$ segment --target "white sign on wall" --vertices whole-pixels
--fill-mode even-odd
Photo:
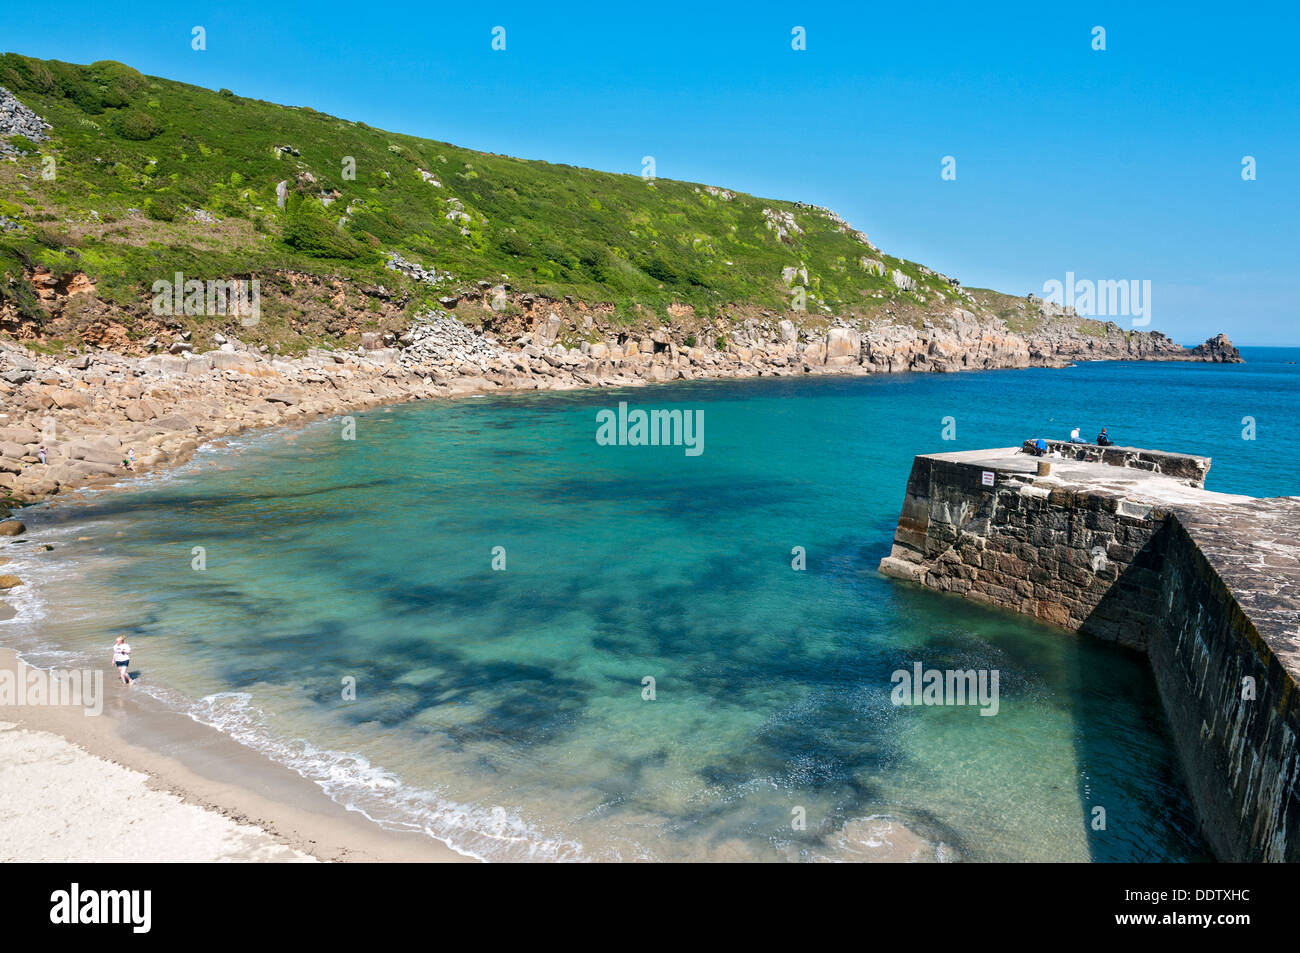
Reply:
[[[995,473],[991,471],[982,471],[982,484],[985,486],[995,486]]]

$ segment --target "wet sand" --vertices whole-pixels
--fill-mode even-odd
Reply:
[[[154,861],[329,862],[454,862],[471,860],[421,832],[390,831],[329,799],[317,785],[215,730],[142,696],[133,696],[105,666],[103,714],[87,715],[81,706],[0,705],[0,861],[47,862]],[[15,652],[0,648],[0,670],[18,674],[20,661]]]

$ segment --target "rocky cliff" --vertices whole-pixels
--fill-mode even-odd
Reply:
[[[1124,330],[1041,300],[964,287],[960,280],[886,252],[831,209],[700,184],[514,159],[389,132],[317,113],[153,77],[111,61],[81,66],[3,53],[0,63],[0,260],[0,332],[42,350],[73,353],[102,346],[127,355],[212,346],[233,331],[225,315],[202,306],[161,315],[149,305],[157,284],[260,282],[264,321],[238,325],[239,338],[275,353],[406,344],[412,327],[448,314],[511,345],[574,349],[617,362],[665,353],[682,373],[717,369],[867,372],[1020,367],[1102,359],[1233,360],[1227,340],[1189,352],[1157,332]]]
[[[264,274],[259,281],[262,309],[288,318],[267,346],[268,353],[301,354],[310,341],[335,349],[407,349],[433,324],[451,318],[478,337],[500,342],[502,353],[530,346],[610,363],[612,372],[661,362],[675,376],[712,376],[724,370],[738,374],[943,372],[999,368],[1060,367],[1081,360],[1240,361],[1239,353],[1223,334],[1195,348],[1183,348],[1160,332],[1126,331],[1115,324],[1086,321],[1032,296],[1016,301],[1011,321],[996,314],[975,295],[970,308],[955,306],[901,323],[892,315],[856,319],[736,306],[716,318],[703,315],[687,305],[674,306],[663,316],[644,308],[630,321],[612,305],[518,291],[509,284],[481,281],[413,314],[410,293],[400,288],[295,272]],[[41,268],[24,275],[43,317],[35,320],[0,302],[0,329],[23,343],[48,349],[51,344],[71,345],[71,354],[102,349],[134,356],[211,349],[232,336],[260,345],[260,328],[245,328],[237,318],[209,319],[154,314],[145,300],[125,307],[100,299],[93,281],[80,272],[58,277]],[[423,364],[418,348],[403,358],[410,367]],[[473,347],[453,358],[480,352]]]

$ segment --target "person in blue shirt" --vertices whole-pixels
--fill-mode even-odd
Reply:
[[[1113,445],[1113,441],[1108,437],[1107,428],[1103,427],[1097,439],[1096,443],[1100,446],[1108,446]]]

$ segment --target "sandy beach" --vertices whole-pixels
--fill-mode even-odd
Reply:
[[[57,734],[20,728],[11,722],[0,722],[0,823],[6,828],[0,862],[131,862],[146,854],[151,860],[174,862],[214,862],[237,861],[288,862],[309,861],[313,858],[286,845],[265,831],[191,804],[170,791],[153,789],[150,776],[89,754]]]
[[[470,860],[424,834],[388,831],[329,799],[315,784],[212,729],[134,697],[105,671],[103,713],[89,716],[80,705],[0,705],[0,862],[453,862]],[[21,663],[14,651],[0,649],[0,672],[19,676]]]

